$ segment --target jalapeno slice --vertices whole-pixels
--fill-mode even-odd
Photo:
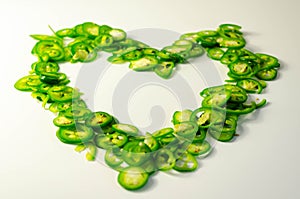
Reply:
[[[165,79],[167,79],[172,75],[173,69],[175,66],[174,62],[168,61],[163,61],[165,62],[161,62],[155,66],[154,71],[157,75]]]
[[[34,39],[41,41],[51,41],[56,43],[62,46],[63,44],[63,40],[61,38],[54,36],[45,35],[37,34],[33,34],[35,35],[30,35],[30,37],[32,37]]]
[[[127,143],[128,139],[128,137],[124,134],[116,132],[115,133],[107,135],[102,134],[98,134],[95,138],[95,142],[98,147],[106,149],[110,148],[114,146],[122,147],[123,145]]]
[[[270,69],[262,70],[256,73],[256,77],[260,79],[261,80],[269,81],[274,80],[277,76],[277,70],[273,68]]]
[[[238,118],[238,115],[232,114],[227,114],[224,122],[220,123],[217,123],[211,126],[211,130],[212,129],[216,131],[227,132],[231,132],[236,130]]]
[[[254,79],[245,79],[243,80],[239,80],[237,83],[237,85],[243,88],[246,92],[251,93],[261,93],[263,89],[262,85],[256,80]]]
[[[235,131],[228,131],[224,132],[212,129],[209,129],[208,131],[211,136],[215,139],[222,142],[227,142],[231,141],[234,137],[235,133]]]
[[[34,64],[36,65],[35,66],[34,69],[36,74],[39,75],[45,72],[57,72],[59,71],[59,67],[57,63],[53,62],[38,62]]]
[[[118,181],[120,185],[124,188],[128,190],[136,190],[141,188],[147,183],[149,176],[149,175],[145,170],[140,167],[135,167],[131,166],[126,168],[121,171],[120,172],[118,176]]]
[[[81,27],[82,27],[82,30],[80,32],[82,31],[83,34],[83,32],[87,35],[88,35],[89,38],[94,38],[98,36],[99,34],[99,32],[100,26],[94,23],[90,22],[86,22],[84,23],[83,23]]]
[[[77,99],[80,97],[80,94],[77,90],[72,88],[72,87],[62,85],[60,86],[54,86],[49,89],[47,93],[48,93],[51,99],[52,100],[56,102],[65,102]]]
[[[232,52],[231,49],[228,49],[223,55],[220,60],[221,63],[223,64],[228,65],[238,60],[239,58],[239,56],[237,54]]]
[[[94,43],[97,49],[98,48],[103,48],[108,47],[112,45],[114,41],[111,35],[106,34],[102,34],[95,38]]]
[[[247,75],[251,73],[252,72],[252,68],[251,67],[247,62],[241,61],[237,61],[232,63],[229,65],[230,72],[234,74],[235,75]]]
[[[127,34],[126,33],[126,32],[120,29],[113,29],[108,32],[108,34],[110,34],[115,42],[119,42],[126,39]]]
[[[184,122],[190,121],[190,118],[192,114],[192,111],[188,109],[184,109],[186,110],[178,111],[174,112],[172,121],[174,125],[175,124],[178,124]]]
[[[78,124],[78,125],[71,127],[60,127],[56,134],[59,140],[67,144],[77,144],[84,143],[89,141],[93,138],[94,134],[93,130],[87,126],[81,125]]]
[[[208,128],[215,123],[224,121],[225,113],[222,109],[218,109],[215,107],[209,107],[211,108],[206,107],[202,107],[193,111],[192,115],[191,116],[191,121],[195,122],[198,124],[199,128]]]
[[[198,163],[194,156],[187,152],[185,152],[177,159],[173,168],[175,170],[181,172],[190,172],[196,170],[198,166]]]
[[[208,49],[207,54],[208,52],[208,56],[212,59],[216,60],[220,60],[223,56],[224,55],[224,51],[220,48],[215,47],[215,48]]]
[[[75,125],[75,121],[71,118],[68,118],[62,115],[58,116],[53,120],[54,125],[60,127],[66,127],[73,126]]]
[[[156,166],[159,170],[165,171],[170,170],[174,167],[176,160],[173,153],[168,149],[162,148],[164,149],[158,150],[158,151],[154,153],[154,159]]]
[[[188,141],[192,142],[193,139],[196,134],[197,130],[198,130],[198,126],[196,122],[188,121],[184,122],[182,122],[174,125],[174,134],[179,136],[179,138],[185,138],[186,141]]]
[[[51,84],[52,85],[59,84],[63,82],[67,79],[67,77],[64,73],[54,72],[42,72],[40,78],[43,83]]]
[[[130,68],[136,71],[144,71],[152,69],[158,64],[158,60],[154,57],[150,56],[145,56],[141,58],[136,60],[131,61],[129,68]]]
[[[126,144],[123,148],[122,155],[122,157],[127,164],[131,166],[139,166],[150,158],[150,154],[151,150],[144,142],[140,141],[131,141],[127,143]]]
[[[38,87],[43,83],[40,80],[40,76],[36,75],[29,75],[24,77],[23,77],[17,81],[14,85],[15,88],[21,91],[34,91],[38,90]]]
[[[198,128],[198,131],[196,133],[195,137],[194,137],[192,142],[194,143],[203,142],[206,137],[207,129],[205,128]]]
[[[256,103],[252,101],[250,105],[240,104],[232,103],[228,103],[226,109],[222,109],[226,111],[226,113],[239,115],[246,114],[253,112],[256,108]],[[222,110],[221,108],[220,110]]]
[[[151,150],[152,151],[157,151],[155,150],[159,149],[159,144],[155,137],[150,134],[151,133],[146,133],[145,140],[144,138],[144,142]]]
[[[136,49],[128,52],[126,52],[123,54],[122,55],[123,60],[130,61],[139,59],[143,56],[143,52],[139,49]]]
[[[91,112],[90,110],[84,107],[74,106],[69,107],[71,108],[66,109],[64,113],[63,113],[65,117],[72,118],[78,120],[84,120],[88,117]]]
[[[169,127],[165,128],[158,130],[153,133],[153,135],[156,139],[160,139],[167,136],[172,134],[174,131],[174,129]]]
[[[187,151],[188,152],[193,155],[196,156],[198,156],[209,153],[210,149],[211,151],[211,146],[208,141],[204,140],[206,141],[193,143],[188,146]]]
[[[108,125],[108,124],[112,122],[113,119],[111,115],[105,112],[98,111],[100,112],[95,112],[91,114],[90,115],[87,119],[85,123],[89,126],[94,128],[97,127],[104,127]]]
[[[230,98],[231,96],[231,92],[228,90],[223,91],[225,92],[221,92],[215,93],[204,98],[202,102],[202,106],[204,107],[219,106],[224,106]]]
[[[105,154],[105,163],[109,166],[113,168],[117,168],[119,166],[124,162],[121,156],[121,153],[119,148],[117,147],[111,147],[113,148],[108,148]]]
[[[138,134],[139,130],[135,126],[128,124],[117,123],[119,124],[114,124],[112,125],[112,129],[118,132],[134,136]]]

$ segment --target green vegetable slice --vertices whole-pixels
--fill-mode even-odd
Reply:
[[[138,134],[139,131],[137,127],[133,126],[134,125],[126,124],[119,123],[117,124],[112,125],[112,129],[118,132],[123,133],[134,136]]]
[[[69,144],[77,144],[84,143],[89,141],[93,138],[94,134],[94,133],[92,129],[86,126],[82,125],[75,125],[77,126],[69,127],[60,127],[56,134],[59,140],[64,143]]]
[[[131,190],[136,190],[142,188],[147,183],[149,176],[149,174],[143,169],[139,167],[135,167],[131,166],[126,168],[121,171],[120,172],[118,176],[118,181],[121,186],[126,189]]]

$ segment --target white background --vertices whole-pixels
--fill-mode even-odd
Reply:
[[[0,12],[1,18],[1,54],[0,90],[1,94],[0,157],[0,199],[61,199],[70,198],[74,199],[123,198],[197,198],[214,199],[218,198],[245,199],[255,198],[260,199],[268,198],[279,199],[284,198],[295,199],[300,198],[299,187],[300,182],[299,129],[299,80],[300,71],[299,60],[300,4],[298,0],[272,1],[261,1],[257,0],[247,1],[235,0],[220,1],[184,0],[153,0],[149,1],[133,0],[122,1],[118,0],[72,1],[68,0],[36,1],[31,0],[23,1],[12,0],[8,1],[1,0]],[[153,177],[145,189],[137,192],[129,192],[121,188],[116,181],[117,173],[110,169],[96,162],[92,163],[86,161],[83,154],[78,154],[70,147],[59,142],[55,136],[56,129],[52,124],[53,115],[43,109],[29,94],[16,91],[13,87],[16,80],[27,74],[31,64],[36,59],[30,53],[34,41],[27,35],[34,34],[49,34],[48,23],[56,29],[70,27],[88,20],[121,28],[127,31],[140,28],[164,28],[182,33],[216,28],[220,23],[229,22],[242,25],[250,48],[257,52],[264,52],[277,56],[282,64],[278,79],[270,83],[263,96],[269,100],[270,104],[243,124],[243,132],[239,138],[232,143],[217,143],[213,154],[200,163],[200,168],[195,172],[176,176],[160,172]]]

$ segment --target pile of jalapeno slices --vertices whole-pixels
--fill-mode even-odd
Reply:
[[[198,167],[199,157],[203,158],[208,155],[212,148],[207,138],[211,138],[224,142],[232,141],[237,132],[238,120],[241,115],[249,114],[265,105],[267,101],[264,99],[259,102],[252,100],[250,96],[253,93],[260,94],[267,85],[266,81],[274,80],[277,75],[277,71],[280,66],[278,59],[273,56],[261,53],[254,53],[245,48],[246,43],[240,26],[233,24],[222,24],[215,30],[207,30],[184,34],[172,44],[161,49],[152,48],[141,42],[128,38],[125,31],[105,25],[99,25],[91,22],[88,22],[54,32],[53,35],[30,35],[37,41],[31,52],[39,59],[31,65],[30,74],[19,79],[15,84],[15,88],[21,91],[31,92],[32,97],[42,102],[42,106],[56,115],[53,122],[58,128],[56,135],[59,140],[64,143],[74,145],[77,152],[86,151],[86,160],[95,161],[98,150],[105,150],[104,161],[110,167],[119,172],[118,181],[121,186],[129,190],[136,190],[142,188],[147,182],[150,176],[159,171],[169,171],[188,172],[195,171]],[[174,112],[172,119],[173,127],[166,127],[151,133],[142,134],[135,125],[120,123],[116,117],[106,112],[100,111],[94,112],[88,108],[81,96],[84,95],[79,90],[68,85],[70,81],[66,74],[60,72],[60,64],[67,62],[73,63],[94,61],[100,52],[112,53],[108,61],[114,64],[128,63],[130,69],[137,71],[152,71],[159,76],[166,79],[171,78],[175,67],[179,63],[185,64],[190,59],[200,56],[206,53],[208,57],[225,65],[228,69],[228,78],[225,84],[206,88],[199,93],[203,99],[200,107],[193,110],[188,109]]]

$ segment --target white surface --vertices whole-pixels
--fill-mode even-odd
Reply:
[[[294,199],[300,198],[298,187],[300,183],[299,128],[299,73],[299,32],[300,4],[298,0],[275,1],[237,1],[164,0],[140,1],[136,0],[118,1],[68,1],[15,1],[1,1],[1,68],[0,79],[1,103],[0,186],[0,199],[49,199],[53,198],[60,199],[70,198],[74,199],[119,198],[197,198],[214,199],[218,198],[245,199],[255,198],[260,199],[270,198],[277,199],[285,198]],[[84,21],[93,21],[99,24],[106,24],[128,30],[148,27],[170,29],[181,33],[206,29],[213,29],[222,22],[232,22],[242,25],[248,42],[248,47],[256,52],[265,52],[277,56],[282,64],[279,77],[276,81],[270,83],[264,96],[270,101],[270,105],[260,111],[243,124],[241,136],[233,143],[216,144],[214,154],[202,161],[199,170],[193,173],[174,176],[160,172],[152,178],[146,189],[133,193],[120,188],[116,180],[117,173],[101,164],[84,161],[84,155],[75,153],[72,148],[59,142],[55,136],[55,128],[52,124],[53,114],[43,110],[28,94],[16,91],[13,86],[16,80],[26,74],[35,58],[29,54],[35,42],[27,35],[36,33],[49,34],[48,23],[56,29],[73,26]]]

